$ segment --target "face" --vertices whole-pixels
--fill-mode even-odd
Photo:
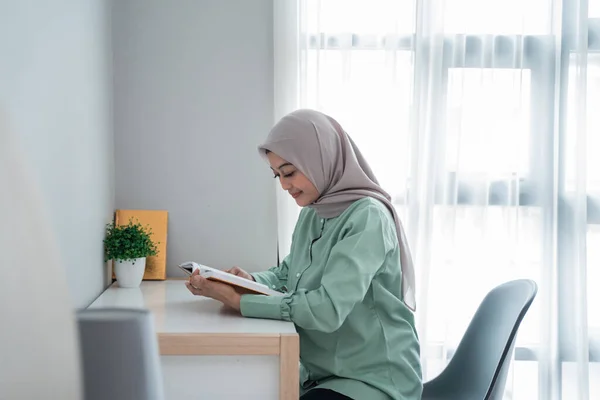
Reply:
[[[318,191],[311,181],[293,165],[277,155],[270,151],[267,155],[272,170],[276,178],[279,178],[282,188],[289,193],[300,207],[304,207],[313,203],[318,199],[320,195]]]

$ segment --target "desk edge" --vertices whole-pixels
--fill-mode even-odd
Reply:
[[[158,342],[161,355],[280,355],[281,334],[260,334],[238,333],[234,334],[216,333],[158,333]],[[298,334],[290,334],[294,337]]]

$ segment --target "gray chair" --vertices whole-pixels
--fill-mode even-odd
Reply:
[[[535,281],[522,279],[508,282],[498,286],[487,294],[478,308],[448,365],[437,377],[424,384],[422,400],[498,400],[503,398],[507,375],[515,345],[515,340],[519,326],[538,292]]]
[[[85,400],[160,400],[164,399],[163,380],[160,365],[158,345],[150,311],[138,309],[110,309],[90,309],[78,311],[77,318],[79,329],[79,342],[83,373]]]

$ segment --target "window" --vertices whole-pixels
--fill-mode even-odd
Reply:
[[[519,277],[529,277],[543,284],[558,279],[556,293],[539,294],[520,329],[507,397],[513,399],[543,398],[550,389],[532,383],[550,373],[538,356],[548,345],[552,306],[544,296],[550,294],[558,298],[557,322],[562,326],[577,326],[576,280],[569,276],[575,258],[587,277],[586,325],[589,331],[589,396],[600,392],[600,380],[591,378],[600,370],[600,295],[592,285],[600,280],[600,156],[600,113],[593,110],[600,101],[600,0],[589,0],[588,19],[581,25],[575,24],[578,2],[566,0],[559,4],[550,0],[454,0],[418,2],[393,0],[306,0],[301,2],[301,105],[319,109],[336,117],[358,144],[405,221],[418,224],[429,244],[427,290],[437,295],[429,299],[426,312],[427,340],[422,350],[432,361],[427,365],[429,379],[446,365],[483,295],[498,283]],[[566,400],[574,382],[572,348],[575,330],[557,332],[562,366],[562,388]],[[576,78],[582,73],[576,38],[580,28],[588,25],[585,80]],[[471,290],[455,294],[465,276],[478,284]],[[421,200],[432,205],[416,223],[413,217]],[[585,146],[581,146],[581,127],[575,125],[580,115],[586,115]],[[585,103],[576,98],[582,91],[586,93]],[[578,215],[585,215],[585,221],[577,222]],[[584,172],[586,182],[578,182]]]

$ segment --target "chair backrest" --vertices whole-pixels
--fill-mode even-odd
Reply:
[[[88,309],[77,312],[82,365],[83,369],[85,400],[107,399],[116,400],[162,400],[164,395],[157,340],[150,311],[138,309]]]
[[[480,400],[502,399],[508,371],[518,329],[537,293],[537,286],[534,281],[523,279],[501,284],[488,293],[478,308],[458,346],[454,355],[445,369],[434,381],[430,388],[425,384],[423,398],[455,398],[463,400],[475,399]]]

